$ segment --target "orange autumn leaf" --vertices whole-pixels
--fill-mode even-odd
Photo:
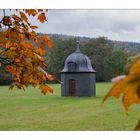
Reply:
[[[122,102],[123,102],[123,105],[126,111],[128,111],[129,106],[135,103],[140,103],[140,98],[138,96],[138,92],[137,91],[139,88],[138,87],[140,83],[134,83],[132,84],[127,86],[124,90],[124,94]]]
[[[14,75],[16,75],[18,71],[17,70],[17,69],[12,66],[7,66],[6,69],[6,71]]]
[[[17,63],[19,63],[21,60],[18,58],[16,58],[15,61]]]
[[[25,35],[21,34],[19,34],[19,38],[22,40],[26,39],[25,38]]]
[[[50,37],[48,35],[44,35],[44,42],[47,47],[50,48],[52,47],[52,43]]]
[[[46,72],[47,65],[45,62],[44,55],[46,52],[46,46],[50,47],[51,45],[50,46],[51,39],[47,36],[46,35],[40,36],[34,29],[39,28],[35,25],[32,25],[29,20],[28,16],[32,15],[34,19],[38,20],[43,23],[45,21],[47,21],[45,13],[47,11],[42,9],[35,10],[37,9],[28,9],[24,10],[19,10],[19,12],[11,15],[7,16],[4,15],[1,21],[0,27],[6,26],[5,30],[1,31],[0,34],[0,38],[1,54],[3,59],[4,59],[3,63],[0,63],[0,66],[4,67],[6,71],[12,74],[12,83],[10,87],[11,90],[14,86],[16,86],[20,89],[24,89],[24,86],[28,87],[30,85],[34,87],[38,86],[36,85],[41,85],[40,89],[42,93],[53,92],[52,88],[45,84],[47,80],[51,80],[55,79],[48,74],[48,78],[47,79]]]
[[[42,56],[43,55],[45,55],[45,50],[39,47],[35,47],[35,49],[37,53],[38,54]]]
[[[7,25],[8,26],[12,24],[12,21],[10,16],[6,16],[4,17],[3,17],[2,21],[3,25]]]
[[[30,15],[34,16],[38,14],[36,10],[34,9],[26,9],[25,11],[30,17]]]
[[[26,9],[25,11],[30,17],[31,13],[31,10],[30,9]]]
[[[129,107],[129,106],[135,103],[140,103],[140,59],[138,60],[133,64],[132,65],[130,68],[128,75],[118,82],[114,85],[105,97],[104,96],[103,102],[107,100],[108,98],[108,97],[112,96],[116,99],[118,99],[120,96],[120,94],[123,94],[123,98],[122,102],[124,107],[127,112]]]
[[[41,23],[45,23],[43,22],[47,21],[45,14],[46,13],[42,13],[38,15],[38,19]]]
[[[30,78],[29,75],[25,74],[24,74],[21,80],[21,83],[27,85],[31,82],[31,79],[28,78]]]
[[[43,85],[40,85],[41,92],[45,94],[48,92],[49,92],[53,93],[53,89],[49,86],[45,84],[41,84]]]
[[[7,31],[7,34],[6,35],[8,38],[17,39],[19,38],[19,34],[17,30],[13,28],[9,28]]]
[[[20,45],[25,48],[30,49],[34,46],[29,42],[21,42]]]
[[[102,102],[102,103],[108,99],[108,98],[112,96],[116,99],[118,99],[119,98],[121,94],[123,94],[122,101],[122,103],[126,112],[127,112],[129,108],[132,104],[136,104],[140,103],[140,59],[139,59],[133,64],[132,65],[129,70],[128,75],[127,75],[122,79],[115,84],[110,90],[104,98]],[[136,130],[140,130],[140,121],[139,121],[135,129]]]
[[[133,63],[129,70],[129,74],[140,74],[140,59],[139,59],[134,63]]]
[[[48,48],[51,48],[52,47],[52,43],[51,40],[48,40],[47,44]]]
[[[139,131],[140,131],[140,118],[134,130]]]
[[[37,26],[30,26],[31,29],[35,29],[39,27]]]

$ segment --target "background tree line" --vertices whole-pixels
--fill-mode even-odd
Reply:
[[[89,40],[81,39],[80,42],[80,46],[81,52],[82,52],[88,56],[90,58],[93,68],[97,71],[96,76],[96,81],[99,82],[105,82],[109,81],[114,77],[125,73],[125,66],[127,62],[128,54],[128,52],[121,50],[113,49],[112,43],[106,38],[104,37],[98,37],[100,38],[92,39],[87,39]],[[65,39],[59,38],[53,42],[53,48],[47,51],[47,56],[48,72],[60,78],[60,73],[64,66],[64,63],[68,55],[75,51],[76,47],[76,40],[75,38]]]
[[[78,37],[70,36],[72,37],[67,36],[55,35],[53,33],[52,38],[53,42],[53,46],[51,49],[47,49],[46,54],[46,62],[48,66],[47,72],[54,75],[58,78],[60,79],[60,73],[64,66],[64,63],[68,55],[75,51],[76,47],[76,43],[77,39],[80,40],[80,47],[81,51],[89,57],[91,61],[93,68],[97,71],[96,76],[96,81],[99,82],[107,82],[109,81],[116,76],[119,75],[125,74],[133,61],[137,60],[138,57],[139,59],[139,55],[137,52],[133,51],[126,50],[118,48],[119,49],[114,48],[114,44],[109,40],[105,37],[94,38]],[[10,84],[12,79],[10,74],[6,73],[2,67],[0,67],[0,84],[3,85]]]

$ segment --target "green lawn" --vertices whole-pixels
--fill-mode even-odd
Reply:
[[[112,85],[111,83],[98,83],[96,85],[97,97],[60,97],[60,85],[56,84],[57,85],[52,85],[56,93],[45,95],[41,94],[38,88],[34,88],[30,87],[25,92],[21,90],[16,89],[9,91],[7,86],[1,86],[0,89],[0,130],[133,130],[140,116],[140,110],[139,112],[140,106],[136,105],[131,106],[129,111],[129,115],[126,115],[123,108],[121,104],[121,99],[115,102],[113,98],[111,98],[105,103],[103,107],[100,106],[100,102]]]

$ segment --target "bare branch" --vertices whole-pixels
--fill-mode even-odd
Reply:
[[[4,18],[6,14],[5,13],[5,9],[3,9],[3,10]]]

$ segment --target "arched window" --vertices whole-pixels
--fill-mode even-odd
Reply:
[[[76,92],[76,81],[74,79],[70,79],[69,82],[69,96],[75,96]]]
[[[77,64],[73,62],[69,62],[68,65],[68,70],[69,72],[73,72],[77,70],[76,69]]]

